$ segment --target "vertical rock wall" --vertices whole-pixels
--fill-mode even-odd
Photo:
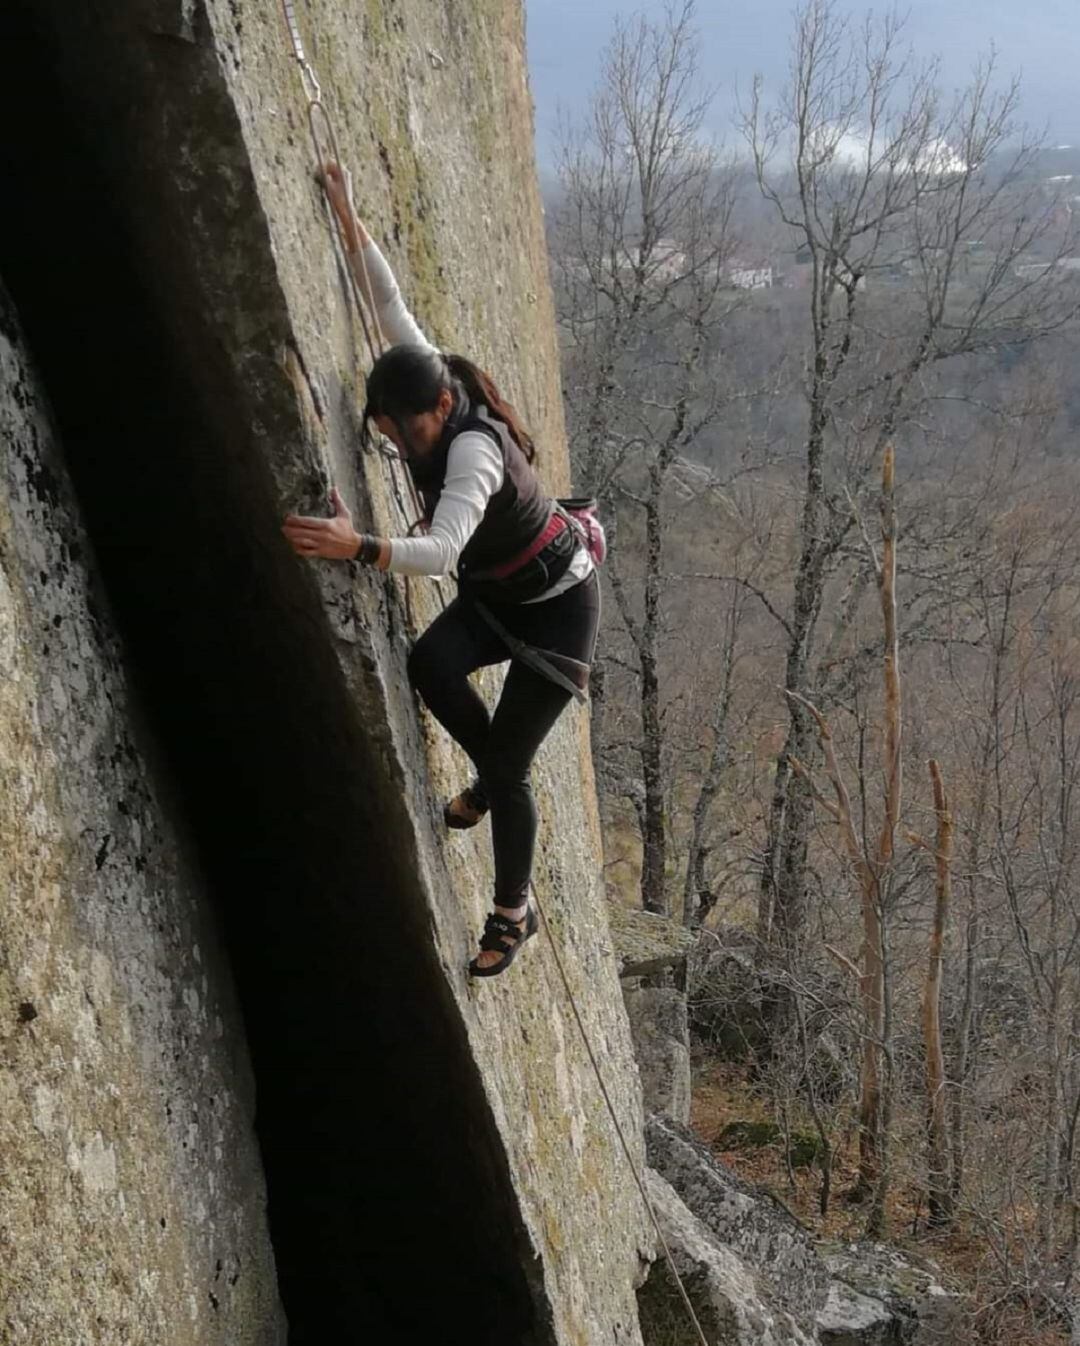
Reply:
[[[265,1191],[252,1124],[253,1090],[241,1022],[217,933],[138,730],[129,691],[42,396],[6,296],[0,293],[0,1119],[0,1337],[7,1346],[113,1346],[136,1341],[188,1346],[271,1346],[285,1339],[265,1218]]]
[[[390,258],[412,307],[434,340],[487,366],[523,413],[541,448],[541,463],[552,489],[566,488],[568,473],[553,315],[535,170],[521,7],[517,0],[477,0],[473,3],[315,3],[301,11],[302,30],[354,177],[358,206]],[[403,794],[443,971],[469,1039],[541,1275],[553,1340],[579,1344],[637,1339],[632,1292],[640,1250],[651,1248],[651,1235],[587,1063],[548,949],[534,947],[505,981],[469,986],[462,974],[492,892],[487,832],[443,839],[436,803],[467,780],[467,762],[428,721],[417,721],[401,669],[409,637],[441,609],[436,586],[414,581],[350,582],[345,597],[340,569],[324,567],[318,577],[345,677],[383,745],[387,777]],[[362,516],[382,531],[399,531],[412,520],[400,507],[401,490],[385,462],[356,459],[354,367],[366,354],[349,322],[324,211],[311,179],[311,149],[279,15],[268,7],[238,23],[229,5],[208,5],[210,23],[237,111],[294,344],[305,375],[299,405],[308,407],[303,447],[282,463],[279,437],[268,447],[285,499],[298,462],[311,461],[321,480],[335,480]],[[574,709],[545,748],[536,772],[543,820],[537,882],[630,1134],[636,1136],[637,1082],[604,911],[585,715]],[[308,498],[319,509],[322,490]]]
[[[363,523],[398,533],[410,520],[390,464],[358,453],[357,382],[365,357],[313,171],[306,115],[278,6],[268,0],[17,0],[33,17],[33,50],[12,64],[50,85],[63,124],[26,127],[23,176],[0,236],[20,257],[18,299],[62,419],[71,465],[153,719],[174,766],[227,930],[253,1050],[274,1242],[293,1346],[371,1327],[385,1341],[417,1339],[437,1322],[470,1321],[477,1342],[637,1343],[633,1286],[653,1242],[543,938],[502,979],[471,985],[464,972],[492,892],[487,830],[446,838],[438,799],[462,784],[467,764],[415,705],[403,673],[410,640],[442,606],[438,586],[293,559],[278,534],[285,509],[321,510],[335,481]],[[431,336],[489,366],[537,436],[549,484],[564,487],[567,471],[518,0],[311,0],[297,9],[366,216]],[[641,1162],[639,1089],[604,910],[585,715],[572,709],[544,748],[535,774],[543,819],[537,887],[620,1114]],[[39,207],[58,171],[78,203],[79,229]]]

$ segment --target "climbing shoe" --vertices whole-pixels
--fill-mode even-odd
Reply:
[[[472,785],[467,787],[445,805],[444,812],[444,820],[449,828],[459,830],[469,829],[477,825],[488,812],[489,806],[486,794],[480,781],[474,781]]]
[[[469,965],[469,975],[477,977],[490,977],[500,974],[507,969],[525,943],[537,932],[539,923],[534,906],[530,903],[527,909],[524,930],[517,923],[494,912],[488,915],[480,943],[481,950],[497,952],[502,955],[499,960],[486,966],[481,966],[474,958]]]

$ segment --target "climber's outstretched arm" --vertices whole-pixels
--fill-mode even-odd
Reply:
[[[331,494],[332,518],[290,515],[284,520],[283,533],[297,554],[309,558],[352,559],[407,575],[442,576],[448,574],[483,517],[488,501],[502,483],[503,465],[498,449],[487,435],[468,430],[455,438],[448,455],[446,481],[426,536],[387,539],[356,533],[348,510],[335,487]]]
[[[364,299],[376,314],[382,331],[390,344],[416,344],[428,349],[435,349],[407,307],[390,267],[358,216],[352,201],[351,183],[348,173],[335,163],[326,163],[322,173],[322,180],[329,202],[341,224],[350,266]]]
[[[316,175],[323,185],[329,203],[340,223],[346,249],[351,257],[369,244],[371,239],[363,223],[358,216],[353,205],[351,175],[337,163],[331,161],[324,165],[321,172]]]

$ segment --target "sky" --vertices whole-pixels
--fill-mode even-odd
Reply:
[[[964,85],[975,59],[995,44],[1001,71],[1022,75],[1022,117],[1032,128],[1047,129],[1050,143],[1080,143],[1080,0],[913,0],[903,11],[909,16],[905,30],[917,57],[941,59],[943,86],[950,90]],[[545,170],[552,164],[558,107],[563,106],[572,116],[584,109],[598,73],[600,57],[616,15],[662,15],[663,0],[526,0],[530,71],[536,111],[538,159]],[[767,86],[776,87],[786,71],[793,0],[698,0],[698,25],[701,35],[701,66],[707,80],[718,88],[714,131],[722,137],[728,132],[736,88],[746,88],[757,71],[765,77]],[[851,11],[862,16],[870,5],[850,5]]]

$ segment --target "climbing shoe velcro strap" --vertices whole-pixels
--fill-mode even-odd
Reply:
[[[511,937],[516,943],[524,932],[513,922],[497,915],[492,915],[487,918],[483,936],[480,942],[480,948],[487,951],[506,952],[508,946],[503,941],[505,937]]]

